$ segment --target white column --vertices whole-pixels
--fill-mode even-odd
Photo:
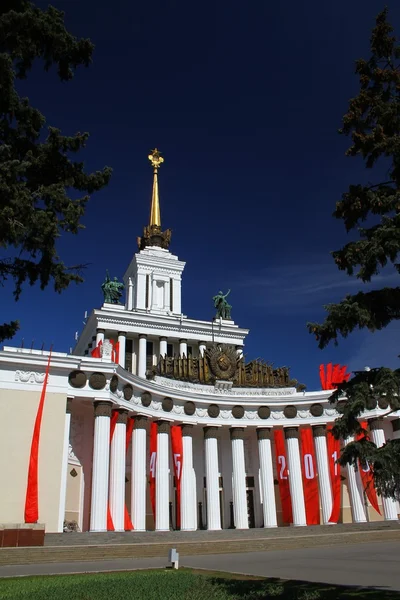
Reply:
[[[126,333],[122,332],[118,332],[119,353],[119,365],[124,368],[125,368],[125,363],[126,343]]]
[[[107,515],[108,495],[109,473],[109,453],[110,429],[111,403],[103,401],[98,401],[94,403],[95,411],[94,436],[92,479],[91,502],[90,530],[101,532],[107,531]]]
[[[274,481],[272,455],[271,442],[271,429],[267,428],[258,428],[257,433],[259,454],[260,474],[263,503],[263,509],[264,527],[266,528],[277,527],[276,504],[275,500]]]
[[[96,332],[96,347],[99,345],[100,341],[104,343],[105,331],[104,329],[97,329]]]
[[[234,521],[236,529],[249,529],[248,520],[247,506],[246,483],[245,458],[244,453],[244,428],[236,427],[232,427],[230,432],[232,447],[233,481],[233,499]]]
[[[132,310],[133,308],[133,282],[131,277],[129,277],[128,280],[128,286],[127,305],[127,310]]]
[[[173,313],[176,314],[181,314],[181,278],[179,275],[179,278],[173,278],[171,282],[173,286]]]
[[[169,432],[169,422],[165,421],[158,421],[157,440],[156,480],[156,531],[169,531],[170,527],[169,520]]]
[[[125,509],[125,504],[126,450],[126,427],[128,412],[120,409],[113,436],[111,443],[110,460],[110,476],[109,497],[110,511],[113,521],[115,531],[125,531],[125,521],[124,517]]]
[[[385,436],[383,428],[383,420],[378,418],[369,421],[370,430],[373,443],[379,448],[385,444]],[[398,520],[397,509],[396,503],[393,499],[389,498],[382,497],[382,501],[385,520]]]
[[[392,439],[399,439],[400,437],[400,418],[398,418],[393,420],[392,419],[391,423],[393,431],[391,438]]]
[[[66,496],[68,463],[70,430],[72,398],[67,398],[67,402],[64,426],[63,453],[62,455],[61,472],[60,498],[59,503],[59,515],[57,532],[63,533],[63,528],[65,517]]]
[[[146,428],[147,418],[139,415],[134,418],[134,426],[132,438],[131,480],[131,520],[135,531],[146,531],[146,489],[147,485],[146,476],[146,438],[147,440]]]
[[[315,445],[318,476],[319,491],[321,502],[323,523],[328,525],[332,510],[332,490],[329,469],[329,463],[326,436],[326,425],[316,425],[312,427],[313,431]]]
[[[144,378],[146,377],[146,360],[147,340],[147,336],[144,334],[139,334],[138,355],[138,376]]]
[[[237,354],[238,357],[242,357],[243,355],[243,346],[236,346],[236,350]]]
[[[194,476],[193,463],[192,432],[193,425],[182,425],[182,440],[183,452],[182,463],[181,486],[181,531],[192,531],[197,529],[197,519],[196,510],[197,506],[196,489],[196,484]]]
[[[206,482],[207,516],[207,530],[221,530],[221,524],[220,506],[219,483],[218,448],[217,431],[217,427],[204,427],[205,447],[205,460]]]
[[[160,337],[159,342],[159,354],[163,357],[165,357],[167,354],[167,338],[165,337]]]
[[[200,341],[199,344],[199,356],[203,356],[206,349],[206,342],[202,341]]]
[[[298,526],[307,526],[306,517],[301,466],[300,454],[298,438],[298,427],[289,427],[284,430],[287,443],[288,465],[289,485],[292,505],[293,519],[293,525]]]
[[[355,466],[348,464],[347,466],[348,484],[353,522],[359,523],[367,521],[365,512],[365,508],[362,493],[362,489],[358,481],[360,474],[355,471]],[[353,441],[353,437],[349,437],[345,441],[345,445]]]
[[[185,339],[180,339],[179,342],[179,353],[182,358],[184,354],[187,358],[187,340]]]

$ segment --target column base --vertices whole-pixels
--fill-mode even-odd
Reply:
[[[89,532],[92,533],[108,533],[108,530],[106,529],[90,529]],[[109,533],[114,533],[112,532],[111,532]]]
[[[208,528],[205,530],[210,531],[219,531],[223,529],[221,527],[217,527],[215,528]]]
[[[145,532],[148,530],[144,529],[139,529],[133,528],[135,529],[131,530],[133,533],[138,532]]]
[[[264,525],[263,528],[267,529],[278,528],[278,527],[277,523],[276,525]]]
[[[155,531],[158,532],[170,532],[170,528],[158,529],[156,527]]]
[[[190,532],[197,531],[197,528],[184,528],[186,529],[182,529],[179,531],[186,532]]]
[[[399,517],[384,517],[384,521],[399,521]]]
[[[295,527],[307,527],[307,524],[306,523],[302,524],[294,524],[293,522],[292,526]]]

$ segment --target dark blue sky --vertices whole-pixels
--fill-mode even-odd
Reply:
[[[148,218],[152,176],[146,154],[156,145],[166,158],[159,175],[163,226],[173,228],[171,251],[187,262],[183,280],[183,312],[192,318],[209,319],[214,315],[211,298],[217,290],[231,288],[232,315],[238,325],[251,329],[246,346],[248,358],[261,357],[292,368],[292,374],[312,389],[319,387],[318,364],[332,360],[356,368],[394,363],[399,330],[394,326],[379,334],[357,333],[339,345],[320,351],[305,327],[306,321],[323,319],[322,304],[338,300],[359,288],[358,284],[336,269],[329,254],[348,240],[341,222],[330,217],[346,186],[371,178],[358,160],[343,156],[349,141],[336,133],[350,98],[358,92],[358,82],[354,72],[354,59],[368,56],[370,32],[383,3],[374,0],[286,2],[271,3],[263,0],[194,3],[181,0],[98,3],[93,0],[53,1],[54,5],[66,11],[66,24],[76,36],[90,37],[96,46],[92,67],[79,69],[73,81],[62,85],[54,73],[46,74],[36,67],[22,89],[47,118],[48,124],[59,127],[65,135],[88,130],[91,135],[83,157],[89,171],[109,165],[115,170],[109,187],[91,198],[84,221],[87,228],[78,235],[60,239],[60,254],[67,264],[90,263],[85,274],[85,283],[60,295],[27,286],[18,304],[13,301],[11,284],[2,291],[2,319],[20,318],[21,330],[10,344],[54,343],[56,350],[68,351],[74,344],[74,332],[81,329],[84,311],[101,306],[101,286],[106,270],[121,278],[136,248],[136,240]],[[390,18],[400,36],[400,3],[389,1]],[[392,276],[384,275],[376,284],[390,283]]]

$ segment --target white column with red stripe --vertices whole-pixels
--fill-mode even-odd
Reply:
[[[288,466],[289,483],[293,515],[293,525],[298,526],[307,526],[303,488],[300,453],[298,437],[299,433],[297,427],[286,427],[284,431],[287,444]]]
[[[233,500],[234,522],[236,529],[248,529],[247,499],[246,490],[246,476],[244,450],[244,428],[238,427],[231,427],[230,433],[232,448],[233,478]]]
[[[326,435],[326,425],[315,425],[312,427],[314,438],[318,476],[319,491],[322,509],[322,518],[324,524],[328,524],[332,511],[332,489],[329,470],[329,465]]]
[[[118,357],[118,363],[121,367],[125,368],[126,345],[126,333],[122,332],[118,332],[118,342],[119,346]]]
[[[156,472],[156,531],[169,531],[170,527],[169,518],[169,456],[170,452],[169,441],[169,436],[170,424],[166,421],[157,421],[157,449]]]
[[[380,417],[369,421],[369,425],[371,433],[371,437],[373,442],[379,448],[385,444],[385,435],[383,427],[383,421]],[[398,520],[396,501],[390,498],[382,497],[382,501],[385,520]]]
[[[219,478],[218,445],[217,434],[218,428],[213,426],[204,427],[205,459],[206,485],[207,513],[207,530],[221,530],[220,502],[219,487]]]
[[[110,461],[110,480],[109,499],[110,511],[115,531],[125,531],[124,515],[125,511],[125,493],[126,461],[126,427],[128,415],[127,411],[123,410],[118,410],[118,415],[114,431],[111,442]]]
[[[109,478],[110,434],[110,420],[112,403],[104,401],[94,401],[94,407],[95,411],[94,430],[93,458],[91,500],[90,525],[90,530],[100,532],[107,531],[107,512],[108,500]]]
[[[347,467],[348,489],[349,492],[353,522],[358,523],[367,522],[362,488],[359,471],[356,471],[353,465],[348,464]],[[345,439],[345,444],[352,442],[355,438],[349,437]]]
[[[147,423],[147,418],[138,414],[134,419],[134,427],[132,435],[131,483],[131,520],[135,531],[146,531],[146,489],[147,485],[146,476],[146,445],[147,435],[146,431]]]
[[[263,509],[264,527],[266,528],[277,527],[277,518],[275,496],[274,481],[272,457],[271,438],[271,428],[258,428],[257,433],[259,454],[260,474],[263,504]]]
[[[196,509],[197,505],[196,496],[196,483],[193,465],[193,454],[192,435],[193,425],[185,424],[182,427],[182,445],[183,455],[181,465],[182,470],[181,479],[181,531],[193,531],[197,529],[197,513]]]

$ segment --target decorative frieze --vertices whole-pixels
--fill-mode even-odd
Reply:
[[[173,401],[171,398],[167,397],[165,397],[162,401],[162,409],[166,412],[171,412],[173,407]]]
[[[267,406],[261,406],[260,408],[259,406],[257,413],[259,418],[262,419],[267,419],[270,417],[271,411],[269,407]]]
[[[191,401],[187,401],[184,406],[184,411],[186,415],[191,416],[195,413],[196,409],[195,403]]]
[[[130,384],[126,384],[123,388],[123,395],[125,400],[130,401],[133,395],[133,388]]]
[[[220,410],[219,406],[215,404],[211,404],[208,408],[208,415],[212,418],[217,418],[219,415],[220,414]]]
[[[284,416],[289,419],[295,418],[297,415],[297,408],[293,405],[288,405],[290,406],[286,406],[283,412],[284,412]]]
[[[75,370],[70,373],[68,378],[69,382],[70,385],[75,388],[81,388],[85,387],[87,380],[87,376],[83,371],[77,370]]]
[[[90,375],[89,380],[89,385],[92,389],[97,390],[103,390],[106,385],[106,378],[104,374],[99,372],[95,372]]]
[[[147,407],[148,407],[151,405],[152,397],[151,393],[146,391],[147,392],[143,392],[141,396],[141,400],[142,406]]]

